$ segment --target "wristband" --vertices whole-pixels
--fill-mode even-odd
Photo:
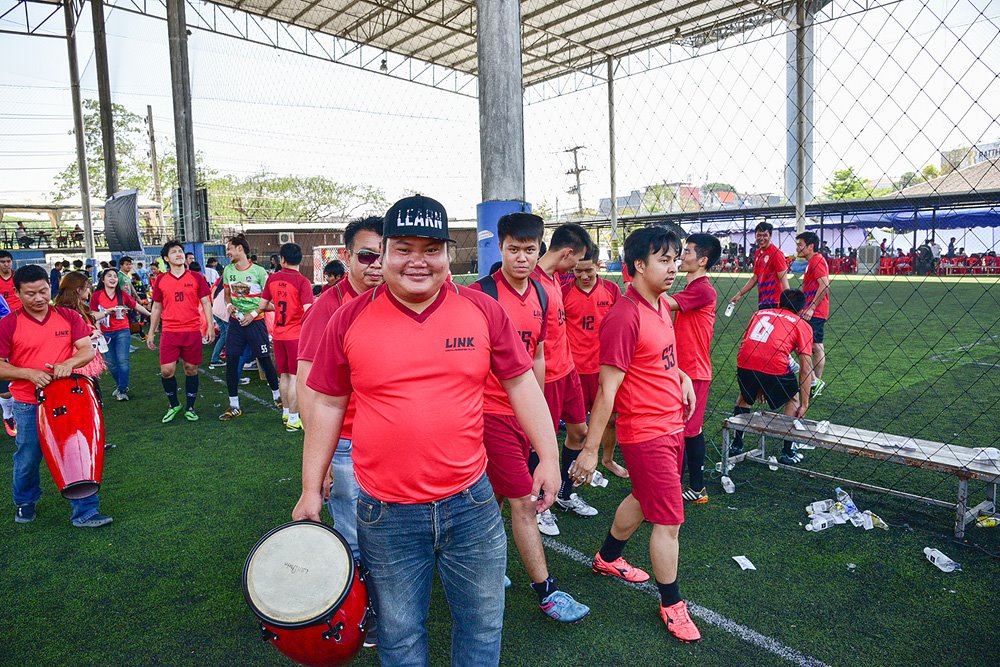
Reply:
[[[250,314],[252,318],[256,318],[260,315],[259,314],[257,310],[254,310],[249,313]]]

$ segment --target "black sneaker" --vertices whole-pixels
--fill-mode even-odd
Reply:
[[[80,528],[97,528],[109,524],[114,520],[110,517],[98,513],[85,520],[79,521],[73,521],[73,526]]]
[[[800,463],[804,460],[804,455],[798,452],[794,452],[792,453],[782,453],[782,455],[778,457],[778,462],[785,465],[796,465]]]
[[[729,452],[729,456],[736,456],[743,453],[743,446],[734,444],[730,446]]]
[[[36,507],[35,503],[29,503],[27,504],[17,506],[14,519],[16,523],[29,523],[35,520],[36,516]]]

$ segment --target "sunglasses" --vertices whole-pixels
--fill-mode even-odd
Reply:
[[[360,264],[368,266],[376,262],[380,257],[380,253],[369,250],[359,250],[356,254],[357,259]]]

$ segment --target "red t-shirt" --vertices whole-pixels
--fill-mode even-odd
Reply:
[[[200,299],[210,296],[211,289],[203,275],[197,272],[186,270],[177,278],[170,271],[159,274],[153,286],[152,300],[163,304],[161,316],[163,331],[178,332],[186,332],[201,331],[205,317]]]
[[[13,274],[7,279],[0,277],[0,294],[8,304],[11,314],[23,307],[14,286]]]
[[[80,314],[68,308],[51,306],[42,322],[37,320],[22,309],[0,320],[0,358],[6,358],[14,367],[47,370],[46,364],[55,364],[71,358],[76,352],[75,341],[92,336],[92,327],[85,322]],[[11,380],[10,389],[14,399],[25,403],[36,404],[35,387],[31,382],[24,380]]]
[[[661,297],[658,311],[652,308],[634,287],[630,286],[623,297],[616,302],[606,316],[600,330],[600,364],[614,366],[626,373],[615,399],[615,407],[618,413],[617,432],[619,443],[626,444],[647,441],[682,430],[684,425],[681,383],[676,360],[676,344],[670,308]]]
[[[310,362],[314,360],[325,331],[334,314],[340,307],[359,295],[345,278],[331,289],[324,292],[317,298],[310,309],[306,311],[302,320],[298,348],[298,359]]]
[[[574,364],[566,331],[566,315],[562,297],[562,289],[556,280],[548,276],[540,267],[536,266],[532,276],[542,284],[546,291],[548,302],[547,308],[546,339],[544,349],[545,371],[545,382],[549,383],[563,378],[573,370]]]
[[[758,248],[754,256],[754,274],[757,278],[758,300],[758,305],[771,305],[778,306],[780,295],[783,290],[778,274],[788,270],[787,262],[785,257],[777,246],[772,243],[764,249]]]
[[[692,380],[712,380],[711,354],[710,350],[716,316],[717,292],[706,275],[687,284],[681,292],[671,296],[680,306],[674,323],[677,342],[677,359],[680,370],[687,374]]]
[[[418,315],[399,302],[384,285],[339,309],[328,327],[308,379],[309,387],[326,395],[351,395],[357,402],[352,454],[358,483],[369,495],[386,502],[414,504],[444,499],[469,487],[483,475],[487,461],[483,438],[483,389],[491,372],[501,379],[513,378],[532,369],[532,362],[520,337],[496,300],[463,286],[444,285],[435,301]]]
[[[274,327],[272,336],[274,340],[295,340],[300,338],[303,317],[305,312],[304,305],[313,303],[312,284],[298,270],[283,269],[268,276],[261,297],[273,302],[275,310]]]
[[[617,284],[599,277],[589,293],[583,291],[573,282],[563,286],[563,298],[567,324],[567,335],[577,371],[581,374],[594,374],[599,372],[599,329],[606,314],[621,295],[621,290]]]
[[[90,310],[95,312],[102,309],[109,310],[119,305],[118,297],[108,297],[106,290],[102,288],[92,294],[89,305]],[[129,328],[129,321],[126,313],[121,318],[117,318],[112,314],[99,321],[100,328],[102,332],[113,332]],[[135,308],[136,303],[133,297],[127,293],[121,291],[121,305],[130,310]]]
[[[772,375],[784,375],[789,373],[790,354],[794,351],[812,354],[813,333],[808,323],[799,316],[788,311],[775,308],[757,311],[752,317],[744,334],[737,359],[737,367]]]
[[[546,327],[537,290],[529,281],[524,295],[518,294],[503,275],[501,270],[492,275],[497,285],[497,300],[509,318],[523,343],[529,357],[534,358],[539,343],[545,341]],[[500,415],[515,415],[508,396],[496,376],[491,373],[486,384],[483,409],[485,413]],[[469,288],[476,291],[482,291],[481,285],[474,283]]]
[[[803,291],[806,297],[807,306],[812,305],[819,288],[819,279],[830,275],[826,259],[818,252],[809,259],[803,280]],[[829,293],[827,292],[814,310],[813,316],[824,320],[829,318]]]

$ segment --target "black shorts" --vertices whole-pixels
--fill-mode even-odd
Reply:
[[[0,380],[0,393],[8,393],[9,391],[10,381],[4,380]]]
[[[238,360],[247,346],[251,349],[254,358],[270,357],[271,349],[267,328],[264,319],[255,320],[245,327],[240,325],[239,320],[231,318],[229,322],[227,333],[226,348],[227,359],[233,359]]]
[[[827,320],[814,317],[807,321],[811,327],[813,332],[813,344],[823,344],[824,340],[824,326]]]
[[[762,393],[772,411],[781,408],[799,392],[798,378],[792,373],[781,375],[773,375],[737,367],[737,378],[743,400],[749,405],[754,405]]]

